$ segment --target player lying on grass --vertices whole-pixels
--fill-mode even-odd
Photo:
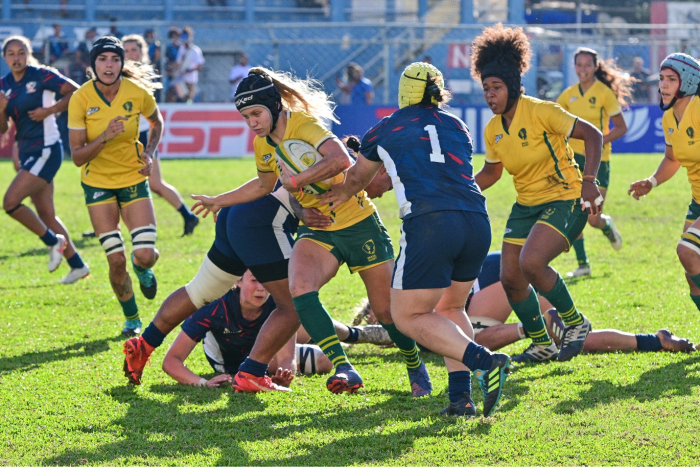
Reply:
[[[274,300],[248,269],[234,288],[219,299],[199,309],[182,323],[182,329],[165,356],[162,367],[165,372],[180,383],[213,387],[217,387],[224,383],[232,383],[232,377],[249,353],[264,323],[275,308]],[[298,374],[321,374],[330,372],[334,367],[319,347],[308,343],[309,337],[302,327],[297,334],[297,342],[295,350]],[[350,327],[334,321],[336,333],[344,343],[362,343],[387,344],[391,342],[385,330],[377,325]],[[213,370],[222,374],[207,381],[186,368],[185,361],[202,339],[205,355]],[[270,363],[272,382],[288,388],[295,374],[290,370],[279,367],[276,356]]]

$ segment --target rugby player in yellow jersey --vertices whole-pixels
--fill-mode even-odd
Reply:
[[[238,391],[271,391],[279,388],[266,386],[264,378],[269,362],[297,330],[300,321],[315,343],[320,346],[335,368],[335,373],[327,380],[327,387],[332,393],[356,392],[364,383],[350,363],[334,330],[332,319],[320,301],[318,291],[335,276],[341,264],[346,262],[352,273],[358,272],[364,283],[375,314],[405,357],[413,396],[429,395],[432,388],[426,368],[419,356],[416,343],[397,330],[391,318],[389,295],[394,256],[391,240],[364,190],[355,194],[352,201],[333,207],[320,203],[313,195],[303,193],[299,187],[334,177],[349,168],[352,163],[345,147],[333,134],[322,126],[316,118],[335,119],[328,96],[310,80],[303,80],[262,68],[253,68],[239,86],[235,96],[236,106],[255,135],[254,146],[258,177],[232,191],[213,197],[196,195],[193,210],[198,214],[216,213],[220,208],[253,201],[273,191],[278,179],[304,208],[315,208],[331,219],[327,229],[299,228],[289,263],[289,278],[266,286],[278,307],[269,319],[245,362],[240,367],[232,385]],[[312,145],[323,155],[323,159],[308,169],[293,176],[282,172],[275,159],[276,146],[286,139],[300,139]]]
[[[605,200],[609,184],[610,172],[611,142],[621,138],[628,130],[622,111],[627,105],[626,99],[631,97],[631,91],[629,87],[629,79],[624,77],[614,65],[600,61],[595,50],[587,48],[579,48],[574,53],[575,70],[580,82],[564,90],[557,100],[558,104],[574,115],[596,126],[603,134],[603,150],[600,167],[597,175],[600,192]],[[616,251],[622,247],[622,239],[611,217],[602,213],[603,203],[599,214],[589,216],[588,222],[593,227],[601,230]],[[590,264],[585,248],[583,232],[573,243],[578,263],[578,267],[574,271],[567,273],[566,277],[577,277],[591,274]],[[569,145],[574,152],[575,160],[581,170],[585,165],[585,154],[584,143],[581,139],[570,138]],[[614,126],[611,131],[610,126],[611,119]]]
[[[692,197],[686,217],[683,234],[677,248],[678,257],[685,270],[692,300],[700,311],[700,220],[700,152],[698,148],[700,141],[700,99],[697,95],[700,82],[700,63],[690,56],[682,53],[675,53],[666,57],[661,64],[659,87],[661,109],[665,111],[662,120],[662,126],[666,145],[664,157],[654,174],[648,178],[631,184],[628,193],[637,199],[648,194],[652,189],[673,177],[681,166],[685,167],[692,191]]]
[[[572,359],[582,351],[585,338],[591,329],[591,322],[578,311],[562,278],[548,263],[568,249],[586,224],[588,214],[597,214],[603,200],[597,187],[596,178],[602,150],[602,133],[591,124],[570,114],[554,103],[543,101],[524,95],[521,86],[521,76],[530,66],[531,48],[527,37],[521,28],[506,28],[499,24],[485,29],[472,45],[472,75],[482,82],[486,102],[495,114],[485,128],[486,164],[475,177],[478,185],[485,190],[500,179],[504,167],[512,174],[517,196],[507,223],[503,242],[500,278],[511,306],[532,340],[532,344],[522,354],[512,357],[516,362]],[[559,350],[547,332],[534,288],[557,309],[567,327]],[[568,136],[584,140],[586,155],[585,169],[582,178],[573,160],[573,154],[567,143]]]
[[[69,133],[73,161],[81,170],[81,180],[92,225],[107,255],[111,285],[122,307],[126,320],[122,334],[135,335],[140,333],[141,323],[131,281],[126,267],[127,263],[119,224],[120,216],[130,231],[132,240],[132,266],[140,282],[141,290],[146,298],[153,299],[157,291],[157,282],[151,269],[156,262],[159,254],[155,247],[156,237],[156,222],[147,178],[151,171],[152,157],[162,136],[163,120],[152,93],[161,84],[151,82],[152,75],[135,62],[124,62],[124,51],[121,41],[108,35],[97,40],[91,51],[91,78],[74,93],[69,104]],[[146,147],[139,141],[139,115],[146,116],[150,123],[149,137]]]

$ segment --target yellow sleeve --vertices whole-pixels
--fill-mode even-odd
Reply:
[[[321,125],[319,121],[312,117],[304,114],[305,118],[300,121],[298,126],[290,131],[290,138],[299,139],[308,143],[318,149],[321,144],[327,140],[336,136],[333,133]]]
[[[274,173],[274,168],[273,164],[274,158],[274,149],[268,145],[264,144],[264,140],[257,137],[254,140],[254,152],[257,171],[263,173]]]
[[[86,116],[86,110],[85,101],[82,94],[75,93],[71,98],[69,102],[68,113],[68,128],[77,130],[86,129],[86,124],[85,120]]]
[[[564,109],[558,104],[547,102],[543,102],[536,107],[535,115],[539,118],[544,130],[552,134],[556,134],[570,137],[578,118]]]
[[[614,93],[611,89],[606,87],[605,99],[603,107],[607,114],[611,117],[618,115],[622,113],[622,109],[619,103],[617,98]]]
[[[568,89],[567,89],[560,94],[556,101],[556,103],[560,105],[563,109],[568,110]]]
[[[487,125],[484,134],[486,147],[485,158],[485,162],[495,164],[502,162],[495,153],[494,148],[494,137],[493,132],[491,129],[491,125]]]
[[[145,117],[150,117],[156,111],[157,105],[154,97],[151,93],[144,89],[143,92],[144,96],[143,101],[141,114]]]

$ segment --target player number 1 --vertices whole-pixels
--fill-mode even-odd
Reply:
[[[423,128],[428,132],[432,151],[430,157],[431,162],[445,163],[445,158],[444,154],[442,154],[440,145],[435,125],[428,125]]]

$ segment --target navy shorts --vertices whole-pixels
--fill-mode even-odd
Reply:
[[[142,144],[144,149],[146,148],[148,140],[148,136],[149,130],[145,130],[139,133],[139,140]],[[156,150],[153,155],[154,159],[158,157],[158,153]],[[143,118],[143,116],[140,117]]]
[[[51,183],[59,169],[62,163],[63,157],[63,150],[61,141],[59,141],[50,146],[42,148],[36,151],[20,152],[19,156],[21,168],[36,176],[40,177]]]
[[[294,236],[298,227],[299,220],[287,211],[283,204],[272,195],[268,195],[260,199],[249,203],[223,208],[217,215],[215,240],[208,254],[209,259],[218,267],[230,274],[241,276],[249,268],[257,280],[263,283],[288,278],[288,263],[294,243]]]
[[[491,228],[488,216],[482,213],[463,211],[435,211],[404,220],[401,227],[400,252],[396,261],[392,283],[393,289],[428,289],[445,288],[451,285],[451,281],[465,282],[477,279],[491,244]]]

